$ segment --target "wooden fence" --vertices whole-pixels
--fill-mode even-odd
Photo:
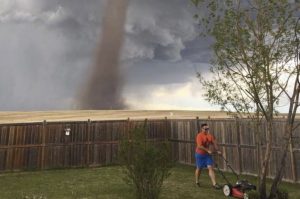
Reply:
[[[199,129],[199,124],[204,123],[209,124],[211,133],[216,137],[221,148],[222,154],[226,158],[237,173],[257,175],[258,171],[258,163],[259,156],[255,141],[255,136],[253,124],[250,120],[222,119],[224,120],[171,120],[171,134],[170,141],[172,141],[175,146],[173,147],[176,157],[175,157],[180,163],[194,165],[195,160],[194,156],[195,144],[195,140],[194,140]],[[284,180],[300,183],[300,130],[298,129],[294,134],[294,138],[290,145],[288,155],[286,159],[286,166],[284,172]],[[269,168],[268,169],[268,177],[274,177],[279,166],[282,152],[284,125],[284,121],[277,120],[274,125],[273,145]],[[261,125],[262,137],[261,154],[264,154],[265,150],[266,136],[266,129],[265,125]],[[230,171],[221,157],[215,156],[215,160],[221,169],[226,171]]]
[[[114,164],[117,164],[118,143],[120,139],[124,134],[128,134],[133,127],[143,125],[144,121],[121,120],[119,121],[92,121],[91,120],[78,122],[49,122],[17,124],[0,124],[0,171],[35,170],[58,168],[87,167],[91,167]],[[258,155],[251,121],[245,120],[226,119],[222,120],[173,120],[165,119],[163,120],[151,120],[147,121],[147,133],[148,139],[155,141],[159,141],[168,139],[171,142],[173,159],[184,164],[194,164],[195,136],[200,128],[199,125],[204,122],[209,124],[211,131],[217,139],[224,155],[235,170],[240,173],[251,174],[257,174],[257,163]],[[300,182],[300,130],[295,131],[295,138],[291,144],[289,154],[287,160],[284,179],[295,182]],[[274,142],[268,176],[273,177],[279,164],[283,129],[284,125],[282,121],[275,122],[275,131],[272,142]],[[215,157],[217,163],[222,169],[227,170],[226,165],[220,158]],[[265,136],[261,139],[265,143]],[[262,126],[263,131],[266,129]]]

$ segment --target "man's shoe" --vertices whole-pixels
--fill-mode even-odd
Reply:
[[[223,187],[217,183],[214,185],[213,184],[213,188],[217,189],[221,189]]]
[[[200,187],[200,183],[198,182],[195,184],[199,187]]]

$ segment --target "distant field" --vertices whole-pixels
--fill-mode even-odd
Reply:
[[[100,111],[48,111],[26,112],[0,112],[0,124],[13,123],[22,123],[37,122],[41,122],[45,120],[50,121],[84,121],[89,119],[92,120],[122,120],[130,118],[130,119],[139,120],[147,118],[150,119],[163,119],[166,117],[170,119],[189,119],[198,117],[203,119],[204,118],[230,118],[232,117],[225,112],[217,111],[189,111],[167,110],[104,110]]]
[[[89,119],[93,121],[106,120],[122,120],[130,118],[134,120],[153,119],[163,119],[166,117],[170,119],[190,119],[198,117],[201,119],[205,119],[209,118],[214,119],[222,118],[223,119],[228,118],[232,118],[232,115],[230,115],[226,112],[218,111],[198,111],[176,110],[101,110],[97,111],[91,110],[83,110],[81,111],[46,111],[24,112],[8,112],[0,111],[0,124],[15,123],[20,123],[41,122],[45,120],[50,121],[84,121]],[[284,117],[284,114],[280,114],[280,118]]]

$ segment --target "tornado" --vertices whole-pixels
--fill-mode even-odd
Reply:
[[[120,73],[119,61],[124,35],[124,27],[126,19],[126,15],[128,4],[128,0],[107,0],[101,35],[100,40],[96,54],[96,57],[88,78],[80,92],[79,108],[85,110],[125,109],[126,105],[122,96],[123,81],[122,76]]]

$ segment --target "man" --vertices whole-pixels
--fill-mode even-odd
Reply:
[[[222,153],[218,150],[218,146],[214,136],[209,133],[209,126],[206,124],[202,124],[201,127],[201,131],[197,134],[196,139],[196,149],[195,153],[196,167],[195,175],[196,183],[197,186],[200,186],[199,182],[199,178],[201,173],[202,168],[208,168],[209,176],[213,185],[214,189],[221,189],[222,187],[218,184],[216,182],[215,174],[213,168],[213,162],[212,155],[213,151],[209,149],[211,145],[214,146],[214,147],[218,154]]]

